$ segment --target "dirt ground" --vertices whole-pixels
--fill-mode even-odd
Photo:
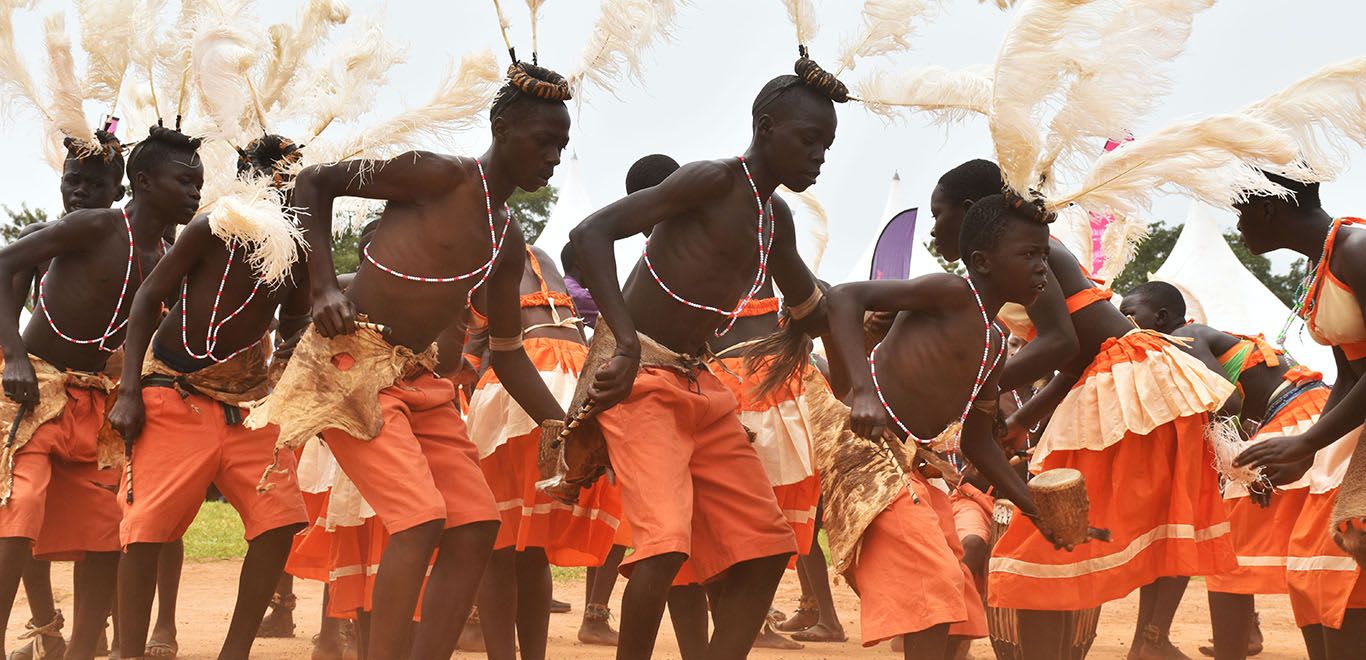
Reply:
[[[240,561],[217,561],[186,564],[177,620],[182,658],[197,660],[214,659],[229,620]],[[851,641],[841,644],[812,644],[802,651],[755,650],[750,656],[755,659],[896,658],[887,645],[865,649],[858,644],[858,601],[845,585],[836,585],[837,605]],[[582,581],[563,581],[556,584],[556,597],[574,603],[574,613],[553,616],[549,657],[558,660],[604,660],[613,658],[613,648],[583,646],[576,639],[583,595]],[[296,612],[297,636],[293,639],[257,640],[252,657],[263,659],[309,658],[311,637],[317,631],[321,600],[320,584],[300,581],[296,586],[300,603]],[[1285,596],[1258,597],[1258,605],[1267,646],[1260,658],[1270,660],[1301,658],[1305,653]],[[1104,608],[1098,636],[1090,657],[1099,659],[1124,658],[1130,639],[1137,606],[1137,593]],[[1210,635],[1204,581],[1194,580],[1178,613],[1172,636],[1177,645],[1190,656],[1199,657],[1197,647]],[[52,572],[62,610],[71,613],[71,564],[57,564]],[[778,594],[777,604],[780,609],[792,610],[799,594],[795,573],[789,572]],[[22,592],[6,636],[7,649],[13,649],[28,613]],[[679,657],[667,622],[663,627],[654,657],[664,659]],[[994,657],[986,641],[975,642],[971,657],[981,660]],[[619,606],[620,582],[613,602],[614,612]],[[455,657],[476,658],[478,654],[458,653]]]

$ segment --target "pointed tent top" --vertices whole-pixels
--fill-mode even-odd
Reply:
[[[1243,265],[1226,241],[1210,207],[1194,202],[1176,243],[1167,259],[1150,279],[1168,282],[1180,289],[1187,300],[1190,315],[1197,321],[1226,332],[1251,335],[1262,335],[1274,342],[1291,310]],[[1315,344],[1302,333],[1293,330],[1287,341],[1287,349],[1296,360],[1333,378],[1335,363],[1330,348]]]
[[[894,181],[900,181],[901,179],[899,173],[899,171],[894,171],[894,173],[892,179]]]

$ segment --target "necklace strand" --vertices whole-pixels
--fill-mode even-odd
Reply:
[[[120,323],[118,318],[129,287],[133,266],[136,256],[130,217],[126,208],[121,209],[128,238],[128,258],[123,281],[113,314],[102,335],[92,339],[78,339],[64,334],[57,326],[50,314],[45,296],[45,283],[51,269],[45,271],[38,284],[38,301],[53,332],[63,339],[74,344],[83,345],[95,344],[99,350],[112,353],[118,349],[106,347],[107,340],[126,326],[128,322],[127,317]]]

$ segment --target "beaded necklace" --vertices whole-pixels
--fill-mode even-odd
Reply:
[[[1316,296],[1311,296],[1314,283],[1319,280],[1321,270],[1325,268],[1330,246],[1336,234],[1331,226],[1328,231],[1318,259],[1313,269],[1308,269],[1298,286],[1294,298],[1296,303],[1287,317],[1277,338],[1278,345],[1284,349],[1291,327],[1296,319],[1307,319],[1313,312]]]
[[[447,277],[433,277],[409,275],[386,266],[377,261],[370,253],[368,242],[362,251],[366,260],[384,272],[396,277],[411,281],[425,283],[451,283],[478,276],[479,280],[472,285],[467,295],[467,304],[477,289],[485,283],[500,253],[510,225],[511,212],[505,203],[504,208],[506,217],[501,237],[496,233],[490,193],[482,163],[476,158],[476,164],[480,177],[486,204],[486,211],[490,236],[491,256],[483,265],[465,274]]]
[[[649,238],[647,236],[642,258],[648,271],[663,291],[675,300],[688,306],[705,311],[721,314],[729,319],[725,326],[715,331],[715,336],[720,337],[730,330],[745,308],[762,288],[767,279],[767,264],[773,241],[774,227],[771,198],[766,203],[761,197],[744,157],[740,156],[739,161],[753,193],[758,211],[756,237],[759,247],[759,262],[755,277],[750,288],[741,298],[733,309],[729,311],[687,300],[670,289],[653,267],[648,254]],[[769,218],[767,237],[765,234],[765,217]]]
[[[965,422],[970,413],[972,405],[982,390],[989,375],[1000,363],[1006,352],[1003,346],[995,361],[990,360],[991,336],[992,324],[976,287],[970,277],[965,277],[979,307],[984,325],[985,342],[983,355],[971,394],[958,421],[960,425]],[[914,435],[896,414],[885,398],[878,383],[876,374],[875,357],[881,342],[879,342],[870,353],[868,360],[874,389],[888,416],[907,437],[923,445],[930,443]]]
[[[45,282],[50,270],[45,271],[38,284],[38,301],[53,332],[63,339],[74,344],[85,345],[95,344],[99,350],[110,353],[116,352],[117,347],[111,348],[106,346],[107,340],[126,326],[128,322],[127,317],[120,323],[118,318],[127,293],[136,256],[134,244],[134,237],[128,212],[124,207],[122,214],[128,238],[128,258],[124,278],[114,311],[104,333],[100,336],[92,339],[78,339],[65,334],[56,325],[49,312],[45,297]]]
[[[216,363],[225,363],[256,344],[253,343],[241,348],[224,358],[215,357],[213,353],[218,341],[218,333],[225,324],[239,314],[251,303],[258,291],[261,284],[259,279],[254,280],[253,288],[241,305],[221,320],[217,320],[224,289],[234,260],[235,249],[232,243],[228,243],[228,258],[213,303],[205,338],[205,352],[200,354],[191,349],[188,340],[188,278],[183,280],[181,290],[182,324],[182,341],[187,354],[196,359],[209,359]]]

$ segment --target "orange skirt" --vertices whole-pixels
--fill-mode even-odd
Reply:
[[[1286,570],[1290,536],[1308,496],[1308,488],[1274,493],[1269,507],[1261,508],[1247,496],[1225,501],[1231,528],[1231,537],[1235,550],[1238,566],[1229,573],[1209,576],[1206,581],[1210,592],[1241,594],[1287,594]]]
[[[371,611],[373,606],[372,596],[375,578],[389,535],[377,517],[367,517],[360,526],[338,526],[331,530],[326,529],[325,522],[331,492],[324,495],[324,504],[311,524],[296,540],[284,570],[296,577],[324,582],[328,585],[329,597],[326,617],[354,619],[358,611]]]
[[[1096,607],[1165,576],[1205,576],[1230,572],[1237,564],[1211,454],[1204,440],[1205,414],[1174,419],[1145,435],[1131,433],[1105,450],[1064,450],[1051,453],[1042,469],[1068,467],[1080,470],[1085,477],[1090,506],[1090,525],[1111,530],[1111,542],[1090,541],[1069,552],[1054,549],[1024,516],[1016,516],[994,549],[989,575],[989,599],[991,606],[1021,609],[1073,611]]]
[[[1333,541],[1330,522],[1337,494],[1337,489],[1327,493],[1308,495],[1289,537],[1289,547],[1286,568],[1286,579],[1297,627],[1320,624],[1334,629],[1342,626],[1346,610],[1366,608],[1366,580],[1362,579],[1360,566]]]

